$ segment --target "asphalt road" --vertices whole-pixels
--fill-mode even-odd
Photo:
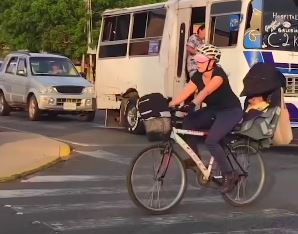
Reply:
[[[18,181],[0,184],[0,220],[1,234],[12,234],[16,233],[29,234],[66,233],[74,234],[107,233],[159,233],[183,234],[252,233],[298,233],[298,147],[279,148],[264,152],[264,158],[268,172],[269,188],[257,202],[248,207],[236,208],[225,203],[217,190],[203,188],[197,185],[192,172],[189,172],[189,181],[188,190],[182,203],[175,209],[166,215],[158,216],[149,215],[134,206],[127,193],[126,184],[126,177],[128,165],[131,159],[142,149],[149,144],[144,136],[131,135],[121,130],[103,128],[103,114],[99,112],[94,123],[83,122],[74,117],[62,116],[53,120],[46,118],[38,122],[32,122],[28,121],[25,113],[13,113],[11,117],[0,117],[0,130],[19,131],[28,131],[63,140],[71,144],[74,148],[71,159],[40,172]]]

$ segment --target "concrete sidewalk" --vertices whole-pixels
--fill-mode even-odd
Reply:
[[[68,159],[71,151],[69,145],[37,134],[28,133],[20,132],[0,132],[0,182],[12,180],[37,171],[47,167],[59,161]]]

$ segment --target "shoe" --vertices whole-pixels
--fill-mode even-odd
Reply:
[[[222,187],[223,186],[221,190],[222,193],[230,193],[235,187],[239,180],[239,174],[235,171],[231,171],[233,172],[230,172],[224,175],[223,179],[223,183]]]

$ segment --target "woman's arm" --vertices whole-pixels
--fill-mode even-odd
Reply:
[[[197,86],[191,81],[189,81],[189,82],[184,88],[180,94],[172,100],[169,104],[170,107],[176,106],[180,104],[187,99],[190,95],[194,93],[197,88]]]
[[[220,76],[216,76],[212,78],[210,82],[206,85],[204,89],[200,91],[193,101],[196,105],[201,105],[201,104],[205,99],[208,96],[218,89],[223,83],[223,78]]]

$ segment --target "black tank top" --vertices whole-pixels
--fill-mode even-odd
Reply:
[[[228,78],[226,74],[222,68],[218,66],[216,66],[213,71],[211,80],[214,76],[219,76],[223,78],[223,82],[221,86],[211,94],[205,98],[204,103],[206,103],[208,108],[216,109],[219,110],[231,108],[241,108],[241,104],[238,98],[234,93],[231,88]],[[205,86],[203,82],[202,75],[201,73],[197,72],[192,76],[191,80],[197,87],[200,92]]]

